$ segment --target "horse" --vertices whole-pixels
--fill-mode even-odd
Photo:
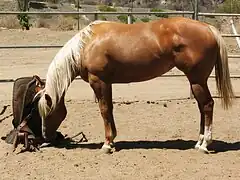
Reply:
[[[58,52],[50,64],[47,71],[45,88],[39,93],[40,99],[38,103],[39,112],[42,119],[42,134],[46,140],[54,139],[56,130],[59,126],[65,117],[67,112],[64,102],[64,97],[70,85],[75,78],[79,75],[91,87],[96,97],[104,124],[105,136],[105,140],[102,149],[106,152],[112,152],[114,145],[114,140],[117,135],[117,130],[115,125],[113,113],[112,90],[112,84],[117,83],[135,83],[149,80],[161,76],[175,67],[184,73],[189,82],[191,90],[198,104],[200,115],[200,127],[198,139],[195,148],[204,152],[209,153],[208,147],[212,141],[212,132],[214,101],[208,88],[207,81],[214,67],[215,67],[215,76],[217,88],[224,109],[228,109],[232,106],[234,98],[234,93],[230,77],[228,62],[228,55],[226,45],[219,31],[213,25],[183,17],[173,17],[171,18],[165,18],[144,23],[126,24],[117,22],[96,20],[92,22],[75,34]]]

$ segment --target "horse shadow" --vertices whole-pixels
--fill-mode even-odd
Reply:
[[[115,148],[117,152],[122,150],[143,149],[169,149],[182,150],[186,150],[193,149],[197,141],[178,139],[175,140],[159,141],[119,141],[115,143]],[[64,140],[59,144],[54,147],[60,148],[71,149],[83,148],[81,149],[91,149],[96,150],[94,149],[99,149],[102,147],[103,143],[96,143],[78,142],[73,140],[69,138]],[[240,141],[238,142],[233,142],[233,143],[216,140],[212,141],[214,142],[207,148],[211,151],[214,151],[211,153],[218,153],[232,151],[239,151],[240,149]]]

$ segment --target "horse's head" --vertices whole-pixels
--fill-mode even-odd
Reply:
[[[66,105],[65,107],[64,98],[64,94],[61,98],[56,105],[53,105],[53,101],[51,97],[43,90],[40,94],[40,99],[38,105],[39,113],[42,119],[42,135],[46,142],[47,141],[54,141],[57,137],[57,131],[56,131],[59,127],[61,123],[65,118],[67,114]]]

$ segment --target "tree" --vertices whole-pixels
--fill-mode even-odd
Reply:
[[[29,18],[30,19],[28,15],[26,14],[20,14],[16,17],[18,17],[19,23],[21,25],[22,29],[26,28],[24,29],[29,30],[31,25],[29,22]],[[28,0],[17,0],[18,4],[18,8],[19,10],[24,12],[28,10]]]

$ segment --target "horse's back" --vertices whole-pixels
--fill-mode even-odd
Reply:
[[[102,73],[107,74],[111,74],[111,79],[115,82],[138,81],[147,80],[156,77],[161,71],[166,70],[161,68],[162,65],[170,67],[166,69],[172,68],[172,62],[165,59],[160,60],[160,54],[161,48],[155,33],[151,29],[151,23],[138,23],[130,25],[125,24],[121,23],[110,22],[96,25],[93,29],[94,34],[91,40],[85,48],[85,56],[84,60],[88,70],[93,73],[101,74]],[[155,71],[155,73],[147,73],[150,71]],[[104,72],[97,72],[104,70]]]
[[[125,24],[113,22],[107,22],[98,24],[93,27],[94,34],[92,38],[85,48],[85,64],[91,73],[102,74],[106,74],[111,75],[112,81],[121,82],[125,82],[125,79],[130,82],[148,80],[161,75],[167,72],[174,67],[178,63],[179,67],[186,64],[192,65],[192,55],[200,57],[195,59],[201,59],[201,57],[210,46],[215,43],[207,25],[203,23],[186,18],[178,18],[173,18],[157,20],[146,23]]]

